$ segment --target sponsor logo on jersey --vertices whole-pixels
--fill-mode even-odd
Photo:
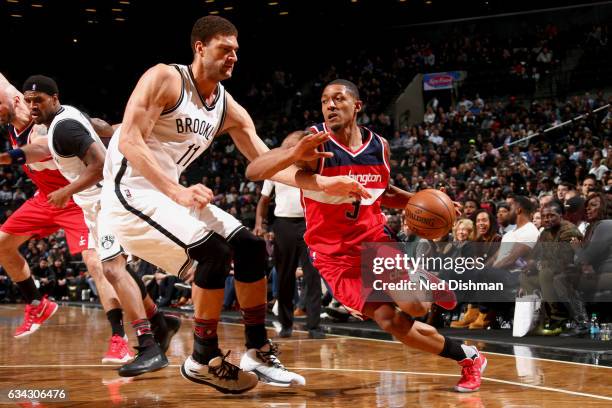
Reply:
[[[212,134],[215,128],[212,124],[198,118],[193,119],[188,117],[186,118],[176,118],[176,125],[177,133],[192,133],[197,134],[203,136],[207,141],[214,135]]]
[[[349,170],[348,177],[349,177],[357,181],[361,184],[364,185],[370,182],[378,183],[382,182],[382,175],[378,174],[370,174],[372,173],[364,174],[352,174],[352,170]]]
[[[101,240],[102,249],[103,248],[107,250],[109,249],[113,246],[115,239],[116,238],[112,235],[104,235]]]
[[[81,235],[79,241],[79,246],[84,246],[86,245],[86,241],[84,236]]]

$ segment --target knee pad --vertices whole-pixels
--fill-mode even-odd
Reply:
[[[126,268],[126,269],[130,275],[135,281],[140,291],[142,299],[144,300],[147,294],[147,293],[143,280],[139,278],[136,274],[132,269],[132,267],[128,264],[127,263]]]
[[[189,256],[198,262],[195,273],[194,282],[198,287],[205,289],[225,289],[225,280],[230,271],[231,253],[231,249],[227,242],[219,234],[213,233],[205,241],[198,245],[187,250]]]
[[[235,280],[245,283],[253,283],[265,277],[267,259],[266,242],[261,238],[256,236],[246,228],[242,228],[228,241],[234,253],[234,276]]]

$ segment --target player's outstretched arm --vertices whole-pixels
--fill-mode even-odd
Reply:
[[[290,166],[276,173],[269,179],[288,185],[307,190],[323,191],[331,195],[345,196],[354,195],[369,199],[370,195],[359,183],[352,179],[344,176],[334,177],[327,177],[315,174],[311,171],[307,171],[300,169],[294,165]],[[270,150],[257,134],[252,120],[248,112],[227,93],[227,113],[225,125],[217,134],[229,133],[240,152],[246,156],[248,160],[252,161]]]
[[[328,152],[321,152],[316,150],[317,146],[325,142],[329,137],[328,132],[319,132],[315,134],[310,134],[304,131],[298,131],[292,133],[285,138],[282,145],[258,156],[247,166],[246,175],[250,180],[255,181],[269,179],[279,172],[293,164],[305,163],[309,166],[297,166],[301,168],[316,168],[316,160],[325,157],[332,157],[334,153]]]
[[[150,69],[141,77],[128,102],[124,115],[119,140],[119,150],[130,163],[133,168],[137,170],[160,191],[178,203],[185,206],[206,206],[212,199],[212,191],[199,183],[186,189],[164,173],[153,154],[145,142],[151,135],[152,130],[156,122],[165,108],[172,107],[180,97],[181,87],[181,81],[180,74],[170,66],[160,64]]]
[[[0,154],[0,165],[7,165],[14,164],[18,165],[39,162],[50,158],[51,154],[48,146],[47,133],[46,127],[42,125],[35,125],[30,134],[30,143],[27,144],[17,149],[12,149],[6,152]]]
[[[389,185],[383,194],[382,198],[381,205],[388,208],[400,209],[404,209],[408,203],[410,199],[414,194],[401,189],[393,185]]]

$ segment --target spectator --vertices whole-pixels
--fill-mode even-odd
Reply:
[[[538,334],[545,335],[558,335],[562,332],[564,323],[567,319],[567,312],[559,300],[563,299],[568,305],[568,309],[574,311],[571,315],[574,321],[581,325],[585,325],[586,319],[585,308],[574,289],[577,283],[575,269],[573,265],[573,251],[570,245],[572,239],[581,239],[582,235],[575,225],[563,219],[563,205],[556,201],[547,204],[541,209],[543,226],[544,228],[539,237],[534,252],[535,266],[524,269],[520,275],[521,287],[526,294],[532,294],[536,289],[541,292],[543,300],[544,319],[538,329]]]
[[[499,233],[501,236],[516,229],[516,225],[511,222],[510,211],[510,205],[506,203],[499,203],[497,206],[497,223],[499,227]]]

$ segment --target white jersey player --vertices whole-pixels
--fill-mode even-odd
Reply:
[[[181,275],[194,260],[198,261],[192,291],[194,302],[194,352],[181,367],[182,376],[194,382],[209,385],[223,392],[238,393],[254,388],[258,379],[274,385],[304,384],[304,377],[285,370],[276,357],[276,346],[269,342],[264,325],[266,308],[265,243],[241,225],[234,217],[210,204],[213,192],[201,184],[185,187],[179,184],[180,173],[209,147],[215,137],[228,132],[239,149],[250,161],[269,149],[256,134],[253,122],[249,115],[225,90],[220,82],[230,77],[237,58],[237,31],[233,24],[221,17],[207,16],[196,21],[192,30],[192,47],[194,58],[190,66],[172,66],[160,64],[147,71],[140,79],[128,102],[121,126],[109,146],[104,173],[103,206],[111,227],[127,251],[174,274]],[[222,305],[224,284],[232,254],[236,291],[245,324],[246,351],[238,368],[226,361],[218,346],[217,327]],[[308,189],[322,190],[341,195],[368,195],[359,183],[347,177],[327,178],[300,171],[295,166],[278,175],[275,180]],[[326,138],[326,134],[317,134],[306,139],[300,148],[312,150],[313,157],[318,157],[314,147]]]

